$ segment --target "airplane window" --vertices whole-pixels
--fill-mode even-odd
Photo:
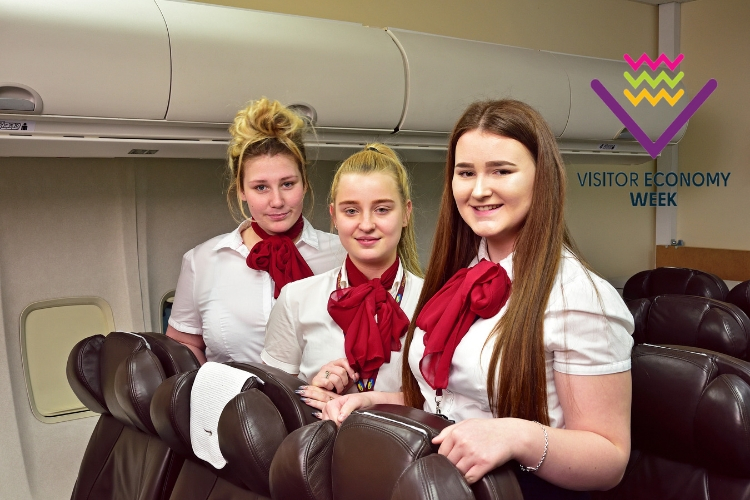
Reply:
[[[84,338],[98,334],[105,335],[114,330],[114,322],[111,308],[107,302],[97,297],[75,297],[37,302],[26,307],[21,316],[21,347],[27,390],[33,415],[40,421],[49,423],[96,415],[86,408],[75,395],[68,384],[66,373],[66,366],[69,353],[76,343]]]
[[[166,333],[168,325],[168,321],[170,317],[175,294],[175,290],[171,290],[162,297],[160,310],[161,312],[161,333]]]

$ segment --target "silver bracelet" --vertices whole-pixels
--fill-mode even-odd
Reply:
[[[534,472],[538,470],[541,466],[545,459],[548,451],[548,434],[545,428],[540,422],[534,421],[534,423],[538,424],[541,428],[543,430],[545,442],[544,451],[542,456],[539,462],[536,467],[526,467],[519,463],[521,470],[525,472]]]

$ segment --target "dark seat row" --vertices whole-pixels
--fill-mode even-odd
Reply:
[[[404,407],[376,408],[351,416],[339,432],[333,422],[320,422],[294,392],[303,382],[281,371],[262,365],[235,363],[229,365],[257,376],[248,380],[237,395],[224,407],[218,424],[219,445],[228,465],[218,470],[195,455],[190,442],[190,395],[198,370],[196,361],[186,349],[162,335],[115,332],[85,339],[72,350],[67,371],[73,389],[86,406],[102,414],[85,453],[72,499],[166,499],[195,500],[291,498],[331,499],[390,498],[392,491],[411,491],[418,483],[431,484],[428,462],[417,464],[393,489],[407,466],[437,451],[430,441],[448,423],[422,411]],[[470,490],[456,468],[444,462],[441,467],[453,468],[452,479],[467,494],[463,498],[498,499],[521,498],[514,475],[502,468]],[[440,495],[416,498],[444,498],[448,489],[440,487]]]
[[[654,297],[660,295],[687,295],[705,297],[733,304],[741,309],[746,315],[750,316],[750,279],[738,284],[730,291],[724,281],[711,273],[693,269],[669,267],[662,267],[654,269],[642,271],[629,278],[623,287],[623,297],[626,302],[639,299]]]

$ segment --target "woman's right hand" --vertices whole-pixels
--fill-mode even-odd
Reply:
[[[396,393],[372,391],[350,394],[334,399],[328,402],[323,409],[321,419],[334,421],[339,426],[353,411],[378,404],[391,404],[404,405],[403,392]]]
[[[351,386],[359,380],[359,374],[351,367],[346,358],[341,358],[330,362],[323,366],[317,375],[315,375],[309,385],[329,390],[340,395],[345,393]]]
[[[362,393],[349,394],[332,400],[327,403],[323,409],[321,418],[324,420],[332,420],[339,426],[352,411],[362,408],[378,404],[372,400],[371,395],[376,394],[372,392],[364,392]]]

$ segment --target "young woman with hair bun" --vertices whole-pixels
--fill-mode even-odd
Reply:
[[[587,490],[611,489],[620,481],[629,458],[630,436],[632,316],[615,289],[589,269],[576,250],[564,222],[566,173],[555,139],[546,122],[532,107],[514,100],[474,102],[456,123],[450,138],[438,224],[423,289],[404,345],[402,392],[349,395],[327,403],[322,416],[340,422],[355,409],[379,403],[406,404],[456,421],[432,440],[471,484],[489,471],[513,459],[522,466],[515,469],[525,498],[588,498]]]
[[[208,361],[226,362],[231,361],[259,362],[267,321],[276,298],[287,283],[327,271],[339,265],[344,253],[337,236],[314,229],[302,215],[305,194],[310,190],[303,137],[306,127],[304,120],[278,102],[262,98],[238,112],[230,129],[231,139],[228,151],[227,172],[229,183],[227,199],[232,215],[243,221],[233,232],[215,237],[189,251],[184,255],[167,334],[190,348],[202,363]]]
[[[300,396],[310,406],[321,410],[326,402],[348,391],[399,391],[401,387],[401,357],[402,337],[406,332],[422,287],[422,274],[417,253],[409,182],[406,170],[392,150],[383,144],[370,144],[344,161],[335,174],[329,198],[331,217],[347,256],[339,262],[340,267],[325,273],[293,283],[283,289],[269,319],[262,358],[264,362],[300,377],[309,383],[300,390]]]

